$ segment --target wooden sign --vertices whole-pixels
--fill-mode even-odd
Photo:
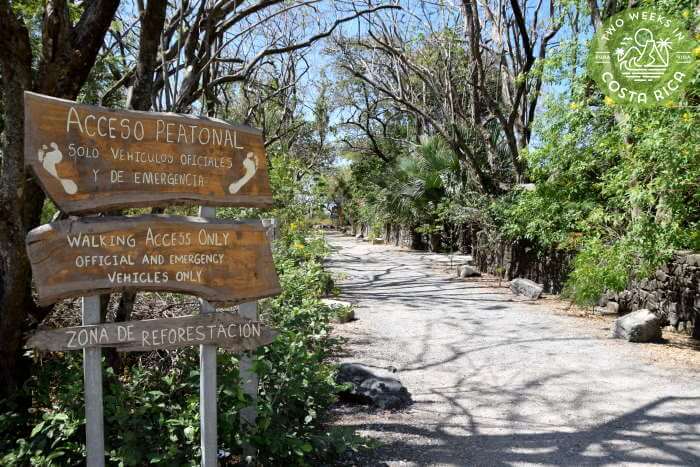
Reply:
[[[174,114],[132,111],[118,111],[25,92],[25,164],[31,168],[48,195],[65,213],[94,213],[118,208],[160,206],[176,204],[193,204],[215,206],[269,207],[272,203],[264,144],[261,132],[250,127],[234,126],[218,120]]]
[[[225,312],[213,313],[173,318],[144,320],[88,325],[52,330],[42,330],[35,333],[27,342],[27,347],[48,351],[64,351],[79,350],[91,347],[114,347],[121,351],[145,351],[159,349],[169,349],[187,346],[202,345],[215,345],[236,352],[248,351],[272,342],[277,333],[260,322],[244,318],[237,314]]]
[[[61,221],[41,226],[31,231],[27,237],[27,248],[40,304],[49,304],[63,298],[127,290],[166,291],[194,294],[212,302],[223,303],[238,303],[275,295],[281,292],[265,230],[259,221],[237,222],[197,217],[185,217],[161,215],[146,215],[135,217],[92,217]]]

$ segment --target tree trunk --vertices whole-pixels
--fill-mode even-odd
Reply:
[[[30,294],[30,266],[25,250],[25,236],[29,226],[24,223],[23,207],[26,191],[26,176],[23,161],[24,125],[23,91],[31,87],[31,65],[32,57],[28,29],[18,20],[5,0],[0,0],[0,28],[3,38],[0,43],[0,65],[3,79],[4,135],[2,147],[2,169],[0,185],[0,216],[3,220],[0,224],[0,271],[2,275],[0,283],[0,361],[0,396],[5,397],[14,393],[28,374],[28,366],[21,361],[22,328],[27,312],[35,307]]]
[[[7,0],[0,0],[0,69],[2,74],[4,123],[2,147],[2,170],[0,178],[0,247],[0,344],[0,398],[14,394],[29,374],[30,364],[22,359],[23,331],[28,314],[44,316],[34,303],[31,292],[31,269],[25,248],[25,238],[28,231],[39,224],[44,198],[44,193],[24,169],[24,105],[23,94],[25,90],[35,90],[52,96],[75,99],[88,77],[120,0],[95,0],[86,6],[79,21],[73,27],[70,22],[67,3],[63,0],[47,1],[42,26],[42,50],[35,83],[32,78],[32,52],[29,32],[22,19],[18,18]]]
[[[423,242],[422,239],[422,235],[417,231],[415,227],[411,226],[410,229],[411,241],[410,248],[415,250],[419,250],[422,249]]]
[[[430,251],[433,252],[438,252],[440,249],[440,234],[436,233],[431,233],[429,236],[429,241]]]

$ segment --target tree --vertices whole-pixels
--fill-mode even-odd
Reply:
[[[244,83],[271,58],[304,49],[329,36],[338,28],[355,18],[395,6],[391,5],[372,5],[362,9],[318,11],[318,0],[200,1],[183,0],[169,11],[165,0],[135,1],[140,19],[121,31],[109,30],[120,4],[120,0],[95,0],[78,4],[65,0],[49,0],[43,8],[29,1],[10,3],[6,0],[0,0],[0,71],[3,81],[2,95],[3,125],[0,213],[5,221],[0,227],[0,283],[0,378],[2,395],[14,392],[28,374],[29,364],[21,360],[22,330],[28,315],[40,322],[49,309],[39,309],[32,300],[30,268],[24,246],[26,233],[39,224],[45,196],[23,164],[24,129],[23,94],[26,90],[75,101],[88,79],[100,52],[117,57],[121,66],[110,66],[113,77],[110,87],[102,92],[101,102],[119,102],[122,95],[128,108],[203,113],[214,117],[222,108],[222,95],[231,91],[230,85]],[[121,317],[127,315],[133,297],[126,295]]]
[[[0,216],[4,220],[0,227],[0,253],[2,260],[0,267],[0,339],[3,343],[0,353],[1,395],[12,394],[27,375],[28,366],[21,363],[22,327],[28,313],[41,318],[44,313],[33,302],[31,294],[30,267],[24,246],[26,233],[39,223],[44,200],[43,192],[24,167],[24,110],[23,91],[34,91],[61,98],[75,99],[88,77],[119,4],[119,0],[97,0],[81,5],[78,20],[72,21],[69,3],[65,0],[48,1],[44,9],[40,28],[41,42],[34,48],[27,23],[34,19],[28,16],[39,10],[31,3],[10,4],[7,0],[0,0],[0,72],[2,76],[3,115],[2,168],[0,175]]]
[[[369,85],[399,108],[413,116],[418,134],[439,134],[459,157],[464,174],[475,179],[483,192],[494,195],[527,178],[520,151],[528,145],[542,86],[541,69],[550,43],[561,27],[559,6],[552,0],[531,5],[526,2],[480,1],[462,1],[459,7],[442,4],[435,6],[420,2],[412,8],[407,4],[404,11],[372,16],[358,34],[343,38],[336,43],[341,68]]]

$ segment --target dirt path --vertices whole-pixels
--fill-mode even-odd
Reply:
[[[383,246],[375,246],[332,233],[328,238],[335,251],[328,265],[343,277],[340,283],[343,298],[356,303],[357,321],[337,326],[337,332],[349,339],[344,361],[357,361],[381,368],[396,367],[398,377],[412,394],[415,404],[402,412],[373,412],[361,407],[342,407],[334,424],[354,427],[363,434],[380,440],[383,445],[356,463],[368,465],[700,465],[700,371],[693,367],[663,367],[643,357],[643,347],[607,338],[607,322],[583,324],[581,319],[557,315],[540,305],[519,302],[505,289],[496,289],[483,282],[462,280],[430,270],[424,254]]]

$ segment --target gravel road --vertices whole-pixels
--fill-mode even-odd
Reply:
[[[554,314],[545,304],[521,301],[491,282],[461,279],[430,269],[430,255],[362,242],[350,237],[330,233],[327,238],[335,251],[328,263],[332,271],[340,275],[341,298],[355,303],[358,321],[336,326],[336,332],[348,338],[347,352],[340,360],[361,362],[382,369],[394,367],[416,403],[400,412],[373,411],[363,407],[339,407],[333,424],[351,427],[380,441],[380,447],[349,462],[359,465],[683,465],[700,466],[700,370],[696,367],[673,367],[652,362],[642,354],[645,344],[632,344],[607,338],[609,322],[584,323],[582,319]]]

